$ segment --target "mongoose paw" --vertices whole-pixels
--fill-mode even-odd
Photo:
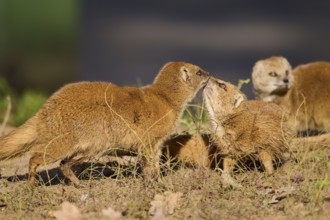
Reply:
[[[84,185],[79,182],[74,182],[76,183],[72,182],[71,181],[71,186],[72,184],[75,188],[80,189],[84,188]]]
[[[160,178],[160,170],[150,166],[143,168],[143,177],[145,181],[158,181]]]
[[[222,183],[224,188],[232,187],[235,188],[242,188],[243,186],[235,181],[232,177],[231,175],[226,172],[222,172],[221,177]]]
[[[35,180],[35,178],[29,178],[28,180],[28,184],[27,185],[29,189],[33,189],[38,186],[38,184]]]
[[[66,179],[68,180],[67,185],[69,185],[73,186],[78,189],[81,188],[83,188],[83,184],[81,184],[81,183],[77,178],[76,180]]]
[[[154,188],[156,183],[160,182],[160,176],[158,175],[143,175],[143,185],[147,188]]]

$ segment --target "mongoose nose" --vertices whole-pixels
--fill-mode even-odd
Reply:
[[[286,85],[289,81],[288,79],[284,79],[283,81]]]
[[[198,75],[206,77],[209,77],[209,73],[203,70],[199,70],[198,73]]]

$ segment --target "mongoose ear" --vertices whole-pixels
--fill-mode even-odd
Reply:
[[[243,95],[240,94],[235,97],[234,106],[235,108],[239,107],[242,102],[244,101],[244,99]]]
[[[190,74],[188,68],[184,66],[182,66],[180,70],[181,74],[181,76],[184,80],[186,82],[190,82]]]

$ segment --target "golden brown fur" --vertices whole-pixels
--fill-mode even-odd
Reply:
[[[330,150],[330,133],[327,133],[323,134],[315,136],[303,137],[299,137],[293,138],[291,142],[290,143],[290,151],[293,152],[305,151],[320,150]]]
[[[176,122],[181,115],[186,103],[190,101],[201,87],[206,83],[209,77],[207,73],[195,65],[182,62],[172,62],[165,65],[160,71],[153,84],[141,88],[127,87],[121,87],[105,82],[83,82],[66,85],[50,97],[37,114],[20,127],[0,139],[0,160],[15,158],[29,152],[31,156],[29,167],[29,183],[33,186],[38,165],[52,163],[61,159],[61,169],[66,177],[70,179],[74,184],[79,184],[79,181],[72,171],[71,166],[83,160],[87,160],[95,155],[104,151],[114,151],[118,149],[136,152],[140,157],[144,176],[148,178],[158,174],[158,164],[160,157],[162,143],[171,132]]]
[[[256,97],[262,100],[275,102],[285,108],[289,113],[290,124],[295,127],[296,131],[315,130],[320,130],[330,132],[330,62],[315,62],[298,66],[292,71],[290,65],[284,57],[272,57],[267,59],[258,61],[253,68],[252,77]],[[282,82],[287,79],[286,83]]]
[[[163,152],[163,156],[165,161],[179,161],[191,166],[195,167],[214,168],[218,167],[221,158],[220,157],[217,146],[214,145],[211,140],[210,135],[206,134],[201,134],[197,133],[192,135],[190,134],[185,134],[174,136],[168,139],[164,144]]]
[[[278,105],[259,101],[247,101],[245,95],[239,91],[239,89],[231,84],[218,79],[212,78],[204,90],[205,103],[210,116],[210,120],[213,125],[214,132],[213,137],[214,142],[218,146],[221,153],[226,155],[223,164],[224,173],[230,173],[237,161],[246,158],[250,158],[260,160],[269,174],[273,174],[273,160],[283,160],[288,152],[288,147],[287,142],[292,136],[292,132],[285,122],[284,112]]]

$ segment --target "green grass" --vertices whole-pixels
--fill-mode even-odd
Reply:
[[[45,102],[48,98],[44,93],[37,91],[30,90],[26,90],[20,98],[17,104],[16,113],[13,122],[16,126],[17,125],[23,124],[26,120],[36,113]]]
[[[11,110],[8,124],[14,126],[18,126],[22,124],[29,118],[37,112],[47,99],[48,97],[45,92],[32,90],[26,90],[19,96],[9,85],[4,78],[0,77],[0,121],[4,120],[6,116],[6,112],[9,106],[11,106],[10,110]],[[7,100],[9,96],[10,100]]]

